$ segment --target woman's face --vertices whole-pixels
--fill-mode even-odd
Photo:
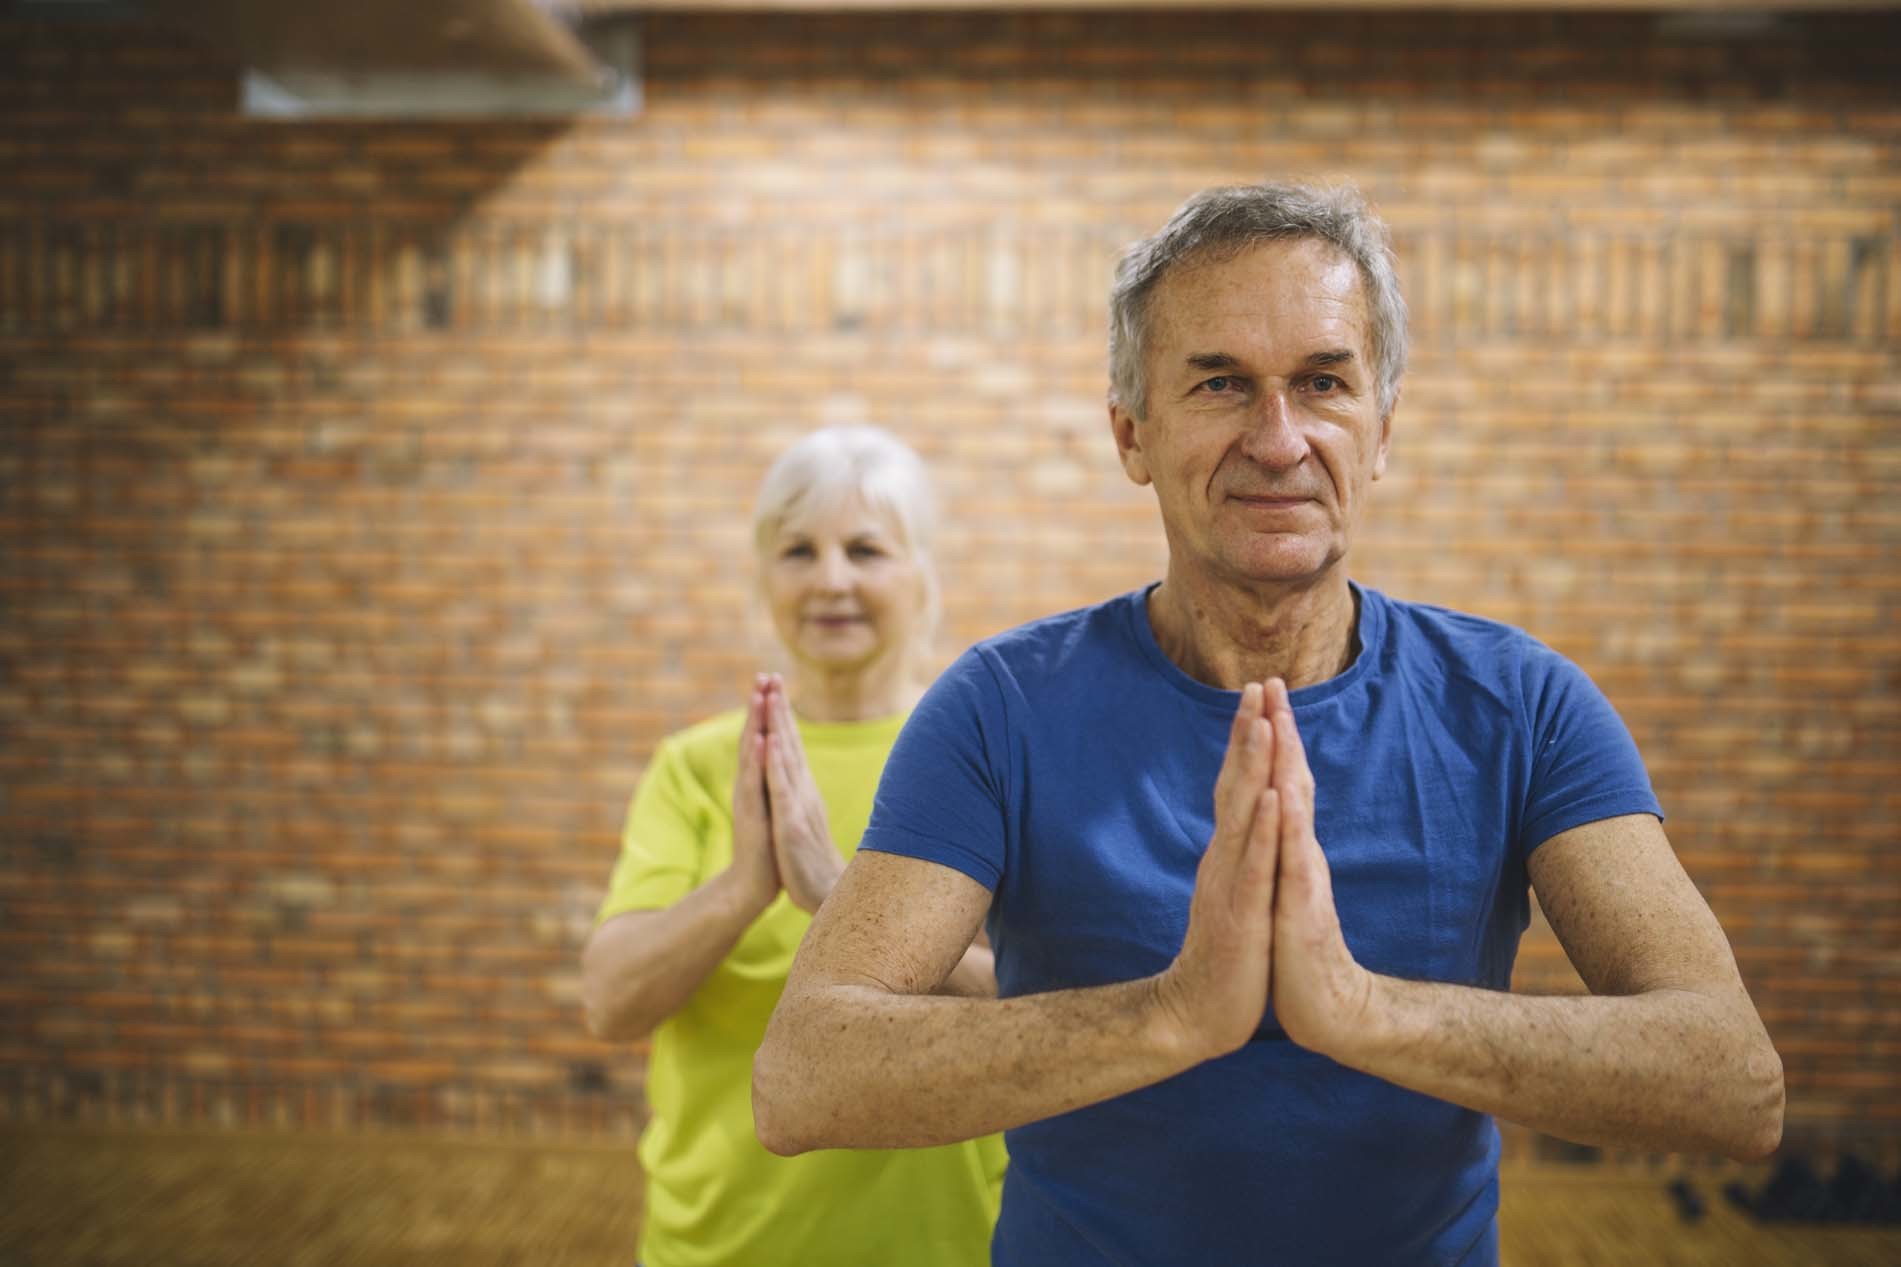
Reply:
[[[865,669],[911,646],[924,605],[924,579],[891,518],[853,497],[832,506],[807,509],[783,523],[775,537],[767,542],[761,564],[766,599],[779,639],[803,666],[830,673]]]

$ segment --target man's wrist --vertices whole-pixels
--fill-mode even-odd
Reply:
[[[1338,1063],[1363,1072],[1373,1073],[1409,1042],[1404,1032],[1407,1011],[1400,997],[1400,990],[1406,983],[1398,979],[1363,969],[1365,992],[1354,1023],[1344,1026],[1341,1040],[1327,1055]]]
[[[1173,977],[1165,971],[1141,981],[1141,1018],[1139,1032],[1142,1046],[1154,1054],[1160,1062],[1176,1071],[1188,1069],[1208,1058],[1208,1054],[1200,1051],[1182,1008],[1177,1005]]]

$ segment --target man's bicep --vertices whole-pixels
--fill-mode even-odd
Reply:
[[[1580,825],[1554,836],[1531,854],[1527,868],[1539,902],[1571,961],[1593,994],[1626,995],[1662,988],[1741,987],[1731,947],[1707,904],[1681,866],[1657,818],[1649,814],[1630,814]]]
[[[971,944],[991,903],[991,891],[963,872],[935,862],[882,852],[862,851],[856,855],[816,915],[795,959],[787,990],[826,984],[868,985],[899,994],[928,994],[939,987]]]

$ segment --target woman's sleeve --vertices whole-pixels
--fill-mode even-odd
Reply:
[[[699,883],[708,817],[705,792],[696,784],[677,744],[670,740],[661,743],[638,785],[624,825],[621,849],[595,923],[631,910],[665,908],[685,897]]]

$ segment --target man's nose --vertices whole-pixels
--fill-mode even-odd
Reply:
[[[1285,390],[1271,390],[1263,393],[1243,442],[1243,452],[1251,459],[1269,468],[1288,468],[1299,464],[1311,450],[1299,424],[1298,411]]]

